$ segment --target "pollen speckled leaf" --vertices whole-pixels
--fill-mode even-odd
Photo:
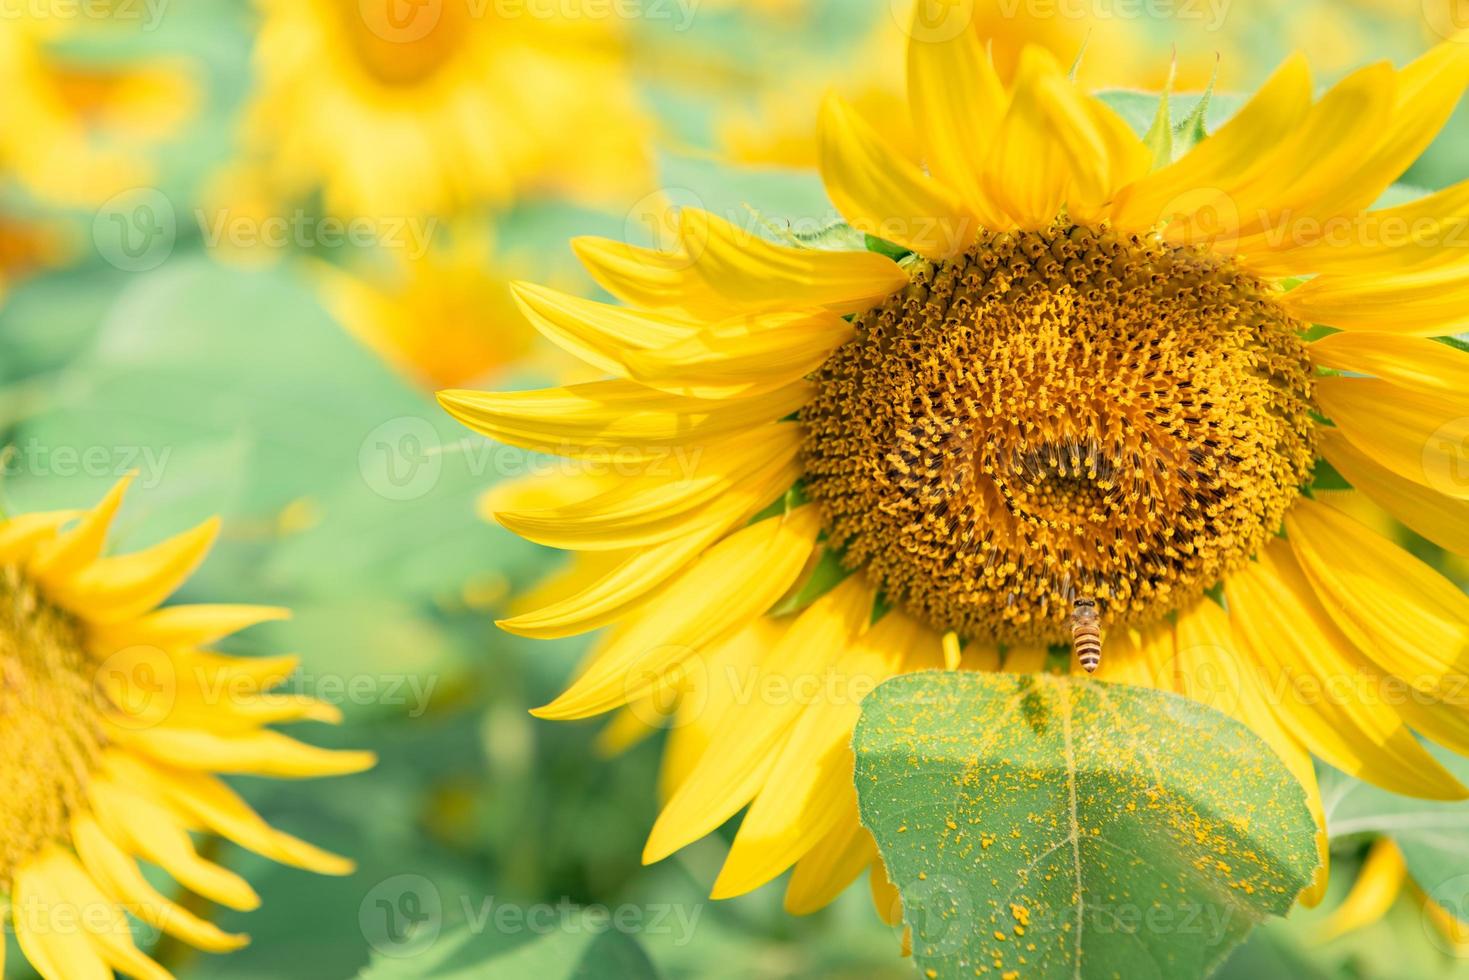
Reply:
[[[930,672],[896,677],[867,696],[853,740],[862,823],[872,831],[903,901],[916,962],[928,977],[1192,977],[1208,975],[1259,921],[1287,911],[1316,868],[1314,826],[1303,791],[1266,744],[1242,725],[1197,703],[1157,691],[1049,675]]]

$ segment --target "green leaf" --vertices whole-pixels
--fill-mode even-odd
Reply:
[[[474,929],[466,925],[424,944],[428,948],[416,955],[375,955],[371,964],[360,975],[360,980],[514,980],[532,976],[542,980],[652,980],[658,974],[638,943],[627,933],[613,928],[605,915],[598,918],[590,912],[579,912],[547,934],[537,936],[534,930],[523,925],[513,931],[494,926]],[[523,913],[544,909],[556,914],[555,906],[542,906],[535,910],[508,905],[501,908]]]
[[[973,977],[977,969],[1032,978],[1087,976],[1204,976],[1259,922],[1289,909],[1317,866],[1313,823],[1303,791],[1267,746],[1243,725],[1177,695],[1061,676],[932,672],[895,677],[866,697],[854,738],[861,821],[872,831],[902,898],[916,961],[932,977]]]
[[[1411,798],[1394,794],[1331,769],[1324,769],[1320,780],[1329,833],[1333,839],[1363,835],[1388,836],[1401,848],[1413,880],[1432,898],[1462,920],[1469,922],[1469,847],[1463,830],[1469,825],[1469,801],[1441,802]],[[1438,746],[1426,745],[1431,754],[1462,782],[1469,781],[1469,760]],[[1410,690],[1404,696],[1414,696]]]

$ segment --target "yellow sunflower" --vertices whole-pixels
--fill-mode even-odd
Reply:
[[[487,234],[457,234],[446,244],[380,249],[386,268],[370,274],[351,272],[320,262],[315,268],[319,292],[326,307],[357,340],[423,387],[429,390],[481,381],[503,371],[526,356],[534,346],[535,335],[511,296],[508,280],[486,275],[498,265]]]
[[[862,690],[888,675],[936,666],[1033,671],[1064,641],[1076,598],[1095,599],[1108,637],[1099,678],[1179,692],[1236,715],[1276,749],[1322,813],[1310,756],[1398,793],[1437,799],[1469,797],[1416,736],[1469,753],[1469,718],[1459,692],[1469,658],[1469,598],[1431,568],[1313,492],[1335,471],[1410,527],[1452,552],[1469,554],[1469,483],[1461,458],[1469,431],[1469,356],[1438,340],[1469,322],[1469,264],[1460,248],[1469,183],[1387,210],[1368,210],[1447,120],[1469,78],[1469,44],[1446,43],[1405,68],[1371,64],[1317,97],[1304,58],[1290,57],[1227,124],[1176,158],[1141,139],[1043,48],[1025,48],[1011,83],[1003,83],[977,32],[935,42],[916,32],[908,56],[909,101],[924,163],[896,151],[839,99],[822,110],[822,171],[831,197],[858,234],[779,244],[706,212],[683,211],[679,249],[659,252],[601,239],[574,243],[589,271],[622,305],[596,304],[530,285],[517,288],[529,316],[548,337],[613,377],[593,384],[515,393],[444,392],[441,403],[469,427],[496,440],[568,459],[539,482],[505,492],[501,523],[526,538],[579,555],[570,572],[503,628],[541,639],[612,628],[566,692],[536,714],[578,720],[625,706],[650,721],[671,711],[664,803],[644,856],[658,861],[747,809],[713,894],[746,893],[793,867],[786,904],[796,912],[819,908],[876,858],[873,841],[857,822],[849,742]]]
[[[294,670],[295,658],[238,659],[210,652],[208,644],[253,624],[283,618],[285,610],[248,606],[186,605],[156,609],[202,560],[217,533],[217,519],[134,555],[102,557],[104,539],[129,481],[124,479],[91,512],[38,512],[0,521],[0,893],[3,910],[28,961],[47,980],[107,979],[115,970],[140,979],[170,975],[135,946],[126,914],[205,951],[238,949],[248,937],[228,934],[161,894],[141,871],[138,860],[157,866],[208,900],[239,910],[255,909],[260,899],[243,878],[197,853],[190,832],[215,833],[268,858],[325,874],[349,874],[352,863],[272,828],[215,774],[222,772],[295,778],[358,772],[373,765],[371,753],[327,751],[304,744],[263,727],[277,721],[336,721],[337,710],[311,698],[269,692]]]
[[[406,215],[484,203],[501,204],[525,193],[554,192],[593,203],[646,180],[650,168],[645,141],[649,131],[627,74],[617,20],[610,17],[551,17],[529,5],[481,4],[466,0],[404,5],[386,0],[261,0],[263,16],[256,52],[259,91],[248,130],[250,149],[261,156],[268,175],[288,194],[299,195],[321,188],[330,211],[349,214]]]
[[[78,28],[57,26],[64,22],[0,17],[0,83],[8,95],[0,107],[0,164],[39,199],[66,207],[94,206],[116,194],[150,182],[155,171],[148,156],[160,142],[174,135],[193,113],[199,98],[197,82],[188,64],[176,58],[104,59],[72,55],[64,44]]]

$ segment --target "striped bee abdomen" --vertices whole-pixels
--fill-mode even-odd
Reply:
[[[1071,620],[1073,648],[1076,657],[1082,668],[1089,673],[1095,672],[1100,664],[1102,651],[1102,637],[1095,599],[1077,599],[1074,605]]]

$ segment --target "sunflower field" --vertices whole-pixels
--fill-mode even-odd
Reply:
[[[1469,1],[1444,0],[0,0],[0,974],[40,980],[743,980],[953,978],[1400,980],[1469,977],[1469,115]]]

